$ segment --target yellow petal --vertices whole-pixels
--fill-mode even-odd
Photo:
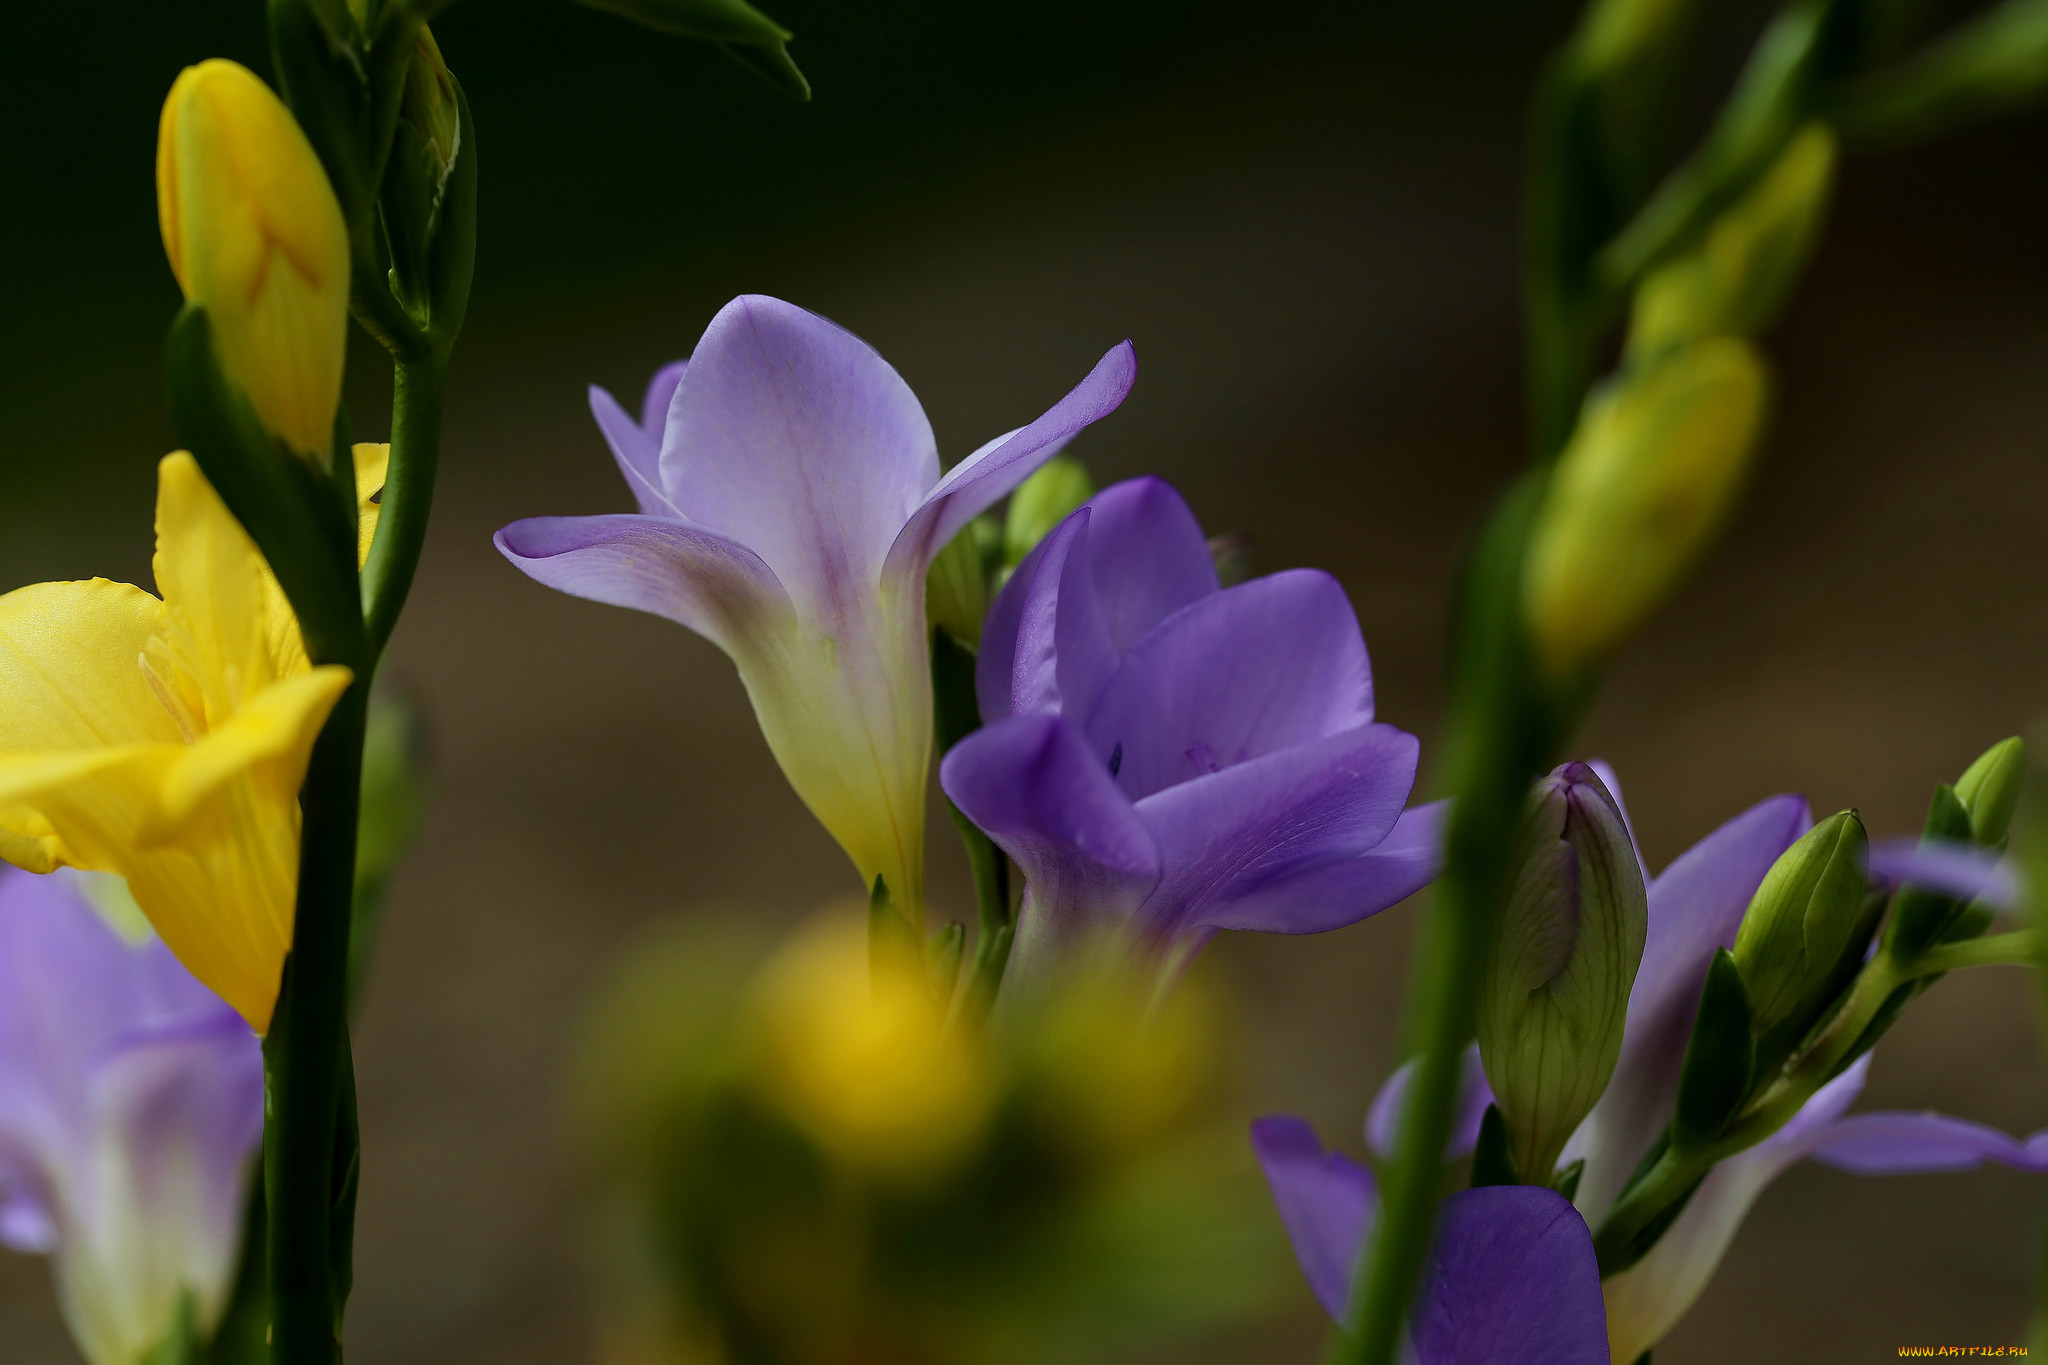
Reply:
[[[336,196],[308,140],[288,110],[257,76],[233,62],[214,59],[182,71],[167,98],[160,123],[157,168],[159,215],[167,256],[187,299],[206,307],[222,369],[246,394],[263,425],[303,453],[327,451],[340,393],[345,346],[349,271],[347,231]]]
[[[379,521],[381,503],[378,499],[386,483],[390,449],[389,443],[358,443],[353,448],[359,523],[358,563],[360,568],[367,560]]]
[[[91,748],[140,742],[179,743],[178,726],[151,688],[138,661],[163,618],[163,604],[139,588],[102,579],[37,584],[0,596],[0,752]]]
[[[141,837],[150,842],[169,841],[210,802],[215,801],[235,778],[254,773],[275,803],[296,802],[312,747],[332,707],[351,682],[351,671],[340,666],[323,666],[264,690],[229,720],[180,753],[164,774],[159,804]],[[231,821],[243,812],[226,812]]]
[[[221,725],[251,698],[282,677],[304,672],[307,662],[296,619],[260,552],[205,478],[192,456],[181,450],[160,461],[155,574],[172,627],[168,632],[203,698],[203,730]]]

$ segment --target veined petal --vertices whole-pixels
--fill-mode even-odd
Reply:
[[[1622,1049],[1606,1092],[1566,1148],[1564,1160],[1587,1160],[1575,1202],[1590,1219],[1602,1218],[1637,1164],[1669,1120],[1675,1101],[1678,1074],[1709,963],[1716,948],[1731,946],[1750,900],[1776,858],[1812,826],[1811,815],[1803,797],[1783,795],[1766,799],[1722,825],[1673,861],[1649,886],[1647,934],[1642,959],[1631,993]]]
[[[1452,1130],[1444,1153],[1447,1161],[1459,1159],[1473,1152],[1485,1111],[1494,1101],[1476,1042],[1464,1051]],[[1364,1128],[1368,1147],[1382,1160],[1393,1160],[1407,1096],[1419,1060],[1412,1058],[1395,1071],[1373,1099]]]
[[[801,610],[823,622],[835,620],[849,597],[873,594],[888,548],[938,478],[938,455],[929,422],[907,384],[874,349],[838,325],[790,304],[763,296],[742,296],[718,312],[692,355],[669,408],[660,461],[661,485],[684,518],[752,550],[772,570]]]
[[[1128,393],[1136,377],[1135,351],[1128,339],[1109,350],[1079,384],[1035,421],[982,446],[941,478],[902,527],[888,553],[887,572],[920,578],[933,557],[969,520],[1006,495],[1083,428],[1113,412]]]
[[[1074,728],[1053,715],[1013,716],[973,733],[947,754],[941,766],[941,786],[959,809],[1020,864],[1027,878],[1027,894],[1010,971],[1023,979],[1045,969],[1052,959],[1093,935],[1121,932],[1160,876],[1160,855],[1149,832]]]
[[[146,843],[175,840],[204,804],[218,797],[233,780],[257,768],[267,768],[262,785],[273,792],[275,804],[294,806],[312,748],[329,713],[353,678],[350,670],[337,666],[323,666],[268,688],[196,743],[183,749],[164,770],[159,799],[151,819],[138,835]]]
[[[664,616],[702,634],[732,653],[761,632],[776,629],[793,610],[780,582],[758,555],[736,541],[686,522],[629,514],[583,517],[540,517],[514,522],[498,532],[493,541],[507,559],[538,582],[575,596]]]
[[[1343,927],[1400,903],[1433,881],[1441,868],[1441,828],[1449,806],[1445,800],[1405,810],[1385,838],[1371,848],[1275,875],[1255,887],[1240,890],[1227,905],[1215,907],[1202,918],[1215,928],[1248,929],[1284,933],[1313,933]]]
[[[1536,1186],[1502,1185],[1463,1190],[1445,1199],[1412,1328],[1417,1365],[1605,1365],[1607,1334],[1597,1262],[1589,1229],[1574,1207],[1556,1192]]]
[[[1263,1118],[1251,1125],[1251,1141],[1308,1284],[1327,1313],[1339,1323],[1345,1320],[1355,1265],[1376,1208],[1375,1180],[1369,1169],[1338,1152],[1325,1152],[1310,1124],[1290,1114]]]
[[[1604,1282],[1610,1348],[1615,1360],[1634,1360],[1664,1337],[1703,1292],[1752,1204],[1778,1174],[1825,1142],[1830,1129],[1863,1087],[1870,1061],[1866,1055],[1821,1089],[1779,1133],[1715,1166],[1672,1226],[1639,1263]]]
[[[1197,925],[1298,933],[1317,932],[1354,922],[1392,903],[1378,899],[1387,890],[1413,890],[1405,873],[1383,886],[1375,883],[1375,868],[1329,873],[1326,868],[1372,850],[1394,829],[1413,783],[1419,748],[1416,738],[1391,726],[1369,725],[1287,748],[1154,793],[1135,803],[1135,811],[1159,848],[1164,877],[1143,910],[1143,930],[1163,941]],[[1311,894],[1350,886],[1368,894],[1361,901],[1320,901]]]
[[[1165,620],[1136,644],[1106,685],[1084,727],[1092,746],[1105,763],[1117,756],[1117,784],[1134,800],[1196,777],[1358,727],[1372,718],[1371,669],[1355,615],[1336,580],[1318,571],[1296,570],[1271,575],[1204,597]]]
[[[611,394],[599,386],[592,385],[589,390],[589,403],[592,414],[607,442],[621,472],[634,494],[639,510],[643,515],[681,519],[681,515],[670,501],[660,484],[660,426],[649,428],[635,422]]]
[[[0,752],[97,748],[110,745],[180,742],[180,731],[146,679],[137,662],[163,618],[164,604],[139,588],[102,579],[35,584],[0,596]]]

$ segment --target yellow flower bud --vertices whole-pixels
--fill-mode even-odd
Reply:
[[[1743,199],[1714,222],[1698,246],[1653,272],[1635,292],[1628,347],[1632,356],[1643,356],[1715,333],[1754,334],[1769,323],[1804,265],[1818,232],[1831,188],[1836,157],[1836,138],[1827,125],[1815,122],[1801,131]]]
[[[1523,581],[1523,614],[1538,667],[1550,678],[1570,678],[1601,662],[1669,593],[1715,535],[1741,489],[1762,420],[1769,381],[1762,360],[1747,343],[1729,336],[1695,342],[1650,365],[1629,371],[1590,398],[1571,441],[1557,463],[1527,550]]]
[[[340,397],[346,336],[350,265],[347,231],[338,201],[316,154],[290,112],[259,78],[237,63],[213,58],[181,72],[161,112],[157,165],[160,224],[168,260],[188,302],[205,307],[222,372],[245,393],[262,424],[298,452],[318,458],[327,454]]]

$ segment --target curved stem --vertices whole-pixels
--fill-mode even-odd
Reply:
[[[437,356],[419,360],[399,359],[394,364],[393,426],[390,459],[377,531],[362,573],[362,598],[372,657],[380,656],[409,596],[426,534],[436,479],[445,383],[445,359]]]
[[[2037,931],[2021,930],[1937,946],[1922,954],[1912,965],[1911,976],[1919,977],[1972,967],[1996,965],[2033,966],[2039,962],[2042,938]]]

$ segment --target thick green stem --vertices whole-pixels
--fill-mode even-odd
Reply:
[[[361,668],[316,741],[301,796],[303,830],[293,942],[275,1018],[265,1045],[267,1102],[265,1170],[273,1365],[334,1365],[338,1360],[340,1302],[333,1256],[337,1119],[346,1057],[346,985],[361,764],[369,680]]]
[[[395,362],[391,452],[376,534],[362,573],[363,604],[372,657],[380,656],[405,605],[424,544],[436,480],[445,384],[445,357],[433,356],[423,359],[400,359]]]

